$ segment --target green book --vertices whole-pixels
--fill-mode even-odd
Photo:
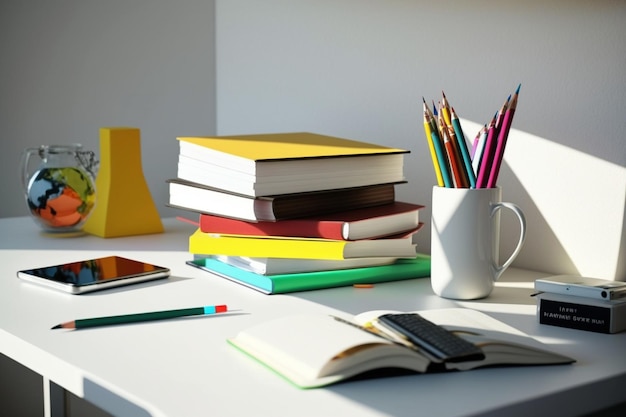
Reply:
[[[425,277],[430,276],[430,256],[418,254],[416,258],[410,259],[400,259],[393,264],[341,270],[334,270],[288,274],[284,274],[267,276],[258,274],[235,267],[211,258],[198,259],[187,261],[189,265],[196,267],[267,294],[276,294],[319,289],[360,284],[371,284]]]

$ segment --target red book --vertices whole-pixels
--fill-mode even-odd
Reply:
[[[424,206],[410,203],[396,201],[392,203],[368,208],[357,209],[319,216],[305,218],[282,220],[274,222],[251,222],[207,214],[200,214],[200,230],[206,233],[263,236],[307,237],[340,240],[355,240],[376,238],[393,235],[415,229],[419,226],[419,211]]]

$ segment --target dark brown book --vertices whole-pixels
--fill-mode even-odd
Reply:
[[[261,197],[252,197],[194,183],[179,179],[170,179],[169,184],[169,205],[175,207],[197,212],[250,221],[276,221],[280,220],[314,216],[355,209],[370,207],[392,203],[395,199],[395,184],[391,183],[359,187]]]

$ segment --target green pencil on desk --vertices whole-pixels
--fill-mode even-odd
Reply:
[[[208,306],[171,310],[150,312],[122,315],[111,316],[92,318],[74,320],[56,325],[51,329],[77,329],[111,325],[132,323],[159,320],[198,315],[207,315],[225,312],[228,310],[226,305],[216,305],[214,306]]]

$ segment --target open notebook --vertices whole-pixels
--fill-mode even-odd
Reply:
[[[301,388],[312,388],[332,384],[370,371],[396,369],[421,373],[433,371],[468,370],[481,367],[497,365],[540,365],[573,363],[573,359],[550,351],[547,346],[515,329],[479,311],[457,308],[417,312],[423,317],[449,330],[480,347],[484,353],[485,359],[460,362],[441,362],[420,350],[409,346],[400,336],[394,340],[387,331],[384,337],[380,334],[381,327],[376,318],[390,311],[373,311],[362,313],[354,317],[325,315],[298,315],[288,316],[254,326],[241,332],[229,340],[231,344],[268,367],[295,385]]]

